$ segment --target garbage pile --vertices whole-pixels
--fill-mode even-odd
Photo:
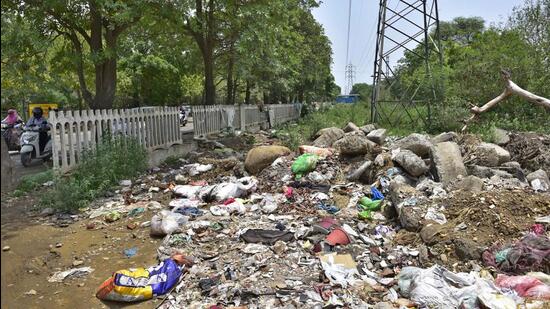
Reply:
[[[223,155],[209,148],[182,161],[181,167],[156,172],[149,180],[151,192],[162,196],[163,202],[142,201],[129,209],[132,203],[95,210],[94,215],[118,221],[116,214],[138,212],[140,208],[156,212],[151,220],[139,228],[149,228],[152,236],[164,238],[157,252],[160,265],[149,269],[119,271],[104,283],[97,295],[104,300],[133,301],[162,296],[161,308],[455,308],[544,308],[550,301],[550,183],[546,169],[527,168],[515,161],[506,147],[510,139],[501,141],[501,145],[485,143],[472,136],[444,133],[433,137],[415,133],[403,138],[387,136],[386,130],[370,125],[359,127],[350,122],[342,129],[333,127],[320,130],[312,144],[299,146],[297,154],[264,135],[263,144],[239,156],[225,147]],[[135,294],[125,296],[124,287],[136,286]]]

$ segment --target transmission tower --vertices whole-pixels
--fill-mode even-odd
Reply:
[[[371,122],[387,123],[392,126],[396,126],[405,121],[414,125],[423,125],[429,128],[431,121],[431,107],[442,95],[442,89],[440,81],[433,76],[434,69],[430,64],[435,62],[441,68],[442,60],[442,54],[439,30],[438,0],[380,0],[373,80],[373,89],[371,105]],[[390,65],[389,56],[394,55],[393,59],[399,59],[406,54],[419,65],[423,72],[417,80],[403,80],[398,67]]]
[[[345,94],[351,94],[351,91],[353,87],[355,78],[355,66],[350,63],[347,65],[346,66],[345,75],[346,79],[346,83]]]
[[[349,95],[352,89],[354,82],[355,74],[354,67],[351,62],[348,62],[349,58],[350,33],[351,12],[352,2],[353,1],[349,0],[348,12],[348,16],[347,39],[346,59],[345,76],[345,80],[346,84],[344,94]]]

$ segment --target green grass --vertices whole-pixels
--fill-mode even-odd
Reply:
[[[30,192],[35,190],[40,187],[45,183],[53,179],[53,172],[50,170],[42,172],[36,174],[23,176],[19,185],[16,190],[12,193],[14,197],[19,197],[24,195]]]
[[[134,178],[147,169],[147,154],[145,149],[136,140],[125,137],[120,137],[110,138],[106,137],[100,142],[96,148],[83,154],[83,158],[74,170],[67,176],[55,175],[55,183],[52,189],[42,196],[41,205],[51,207],[63,211],[72,211],[87,206],[89,202],[99,197],[104,196],[106,192],[117,186],[120,180]]]

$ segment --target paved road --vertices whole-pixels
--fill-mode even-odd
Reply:
[[[46,170],[52,168],[52,161],[45,163],[41,160],[33,160],[30,167],[25,167],[21,164],[20,155],[18,152],[10,152],[11,159],[15,162],[16,166],[16,172],[21,176],[29,175],[38,173]],[[193,135],[192,136],[193,128],[193,120],[191,116],[186,126],[180,127],[180,131],[182,135],[182,138],[187,139],[192,139]]]

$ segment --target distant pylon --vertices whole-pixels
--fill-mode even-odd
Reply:
[[[439,79],[433,78],[433,69],[430,65],[430,59],[436,59],[440,67],[442,63],[442,53],[439,29],[438,5],[437,0],[380,0],[375,57],[374,62],[373,87],[371,106],[371,122],[384,122],[395,127],[408,118],[410,124],[429,127],[431,122],[431,108],[434,103],[441,99],[442,89]],[[389,55],[396,54],[401,58],[405,52],[416,58],[418,62],[424,69],[418,80],[408,81],[401,80],[401,71],[390,64]]]
[[[354,84],[355,76],[355,67],[350,62],[346,67],[345,75],[346,81],[345,94],[350,95]]]

